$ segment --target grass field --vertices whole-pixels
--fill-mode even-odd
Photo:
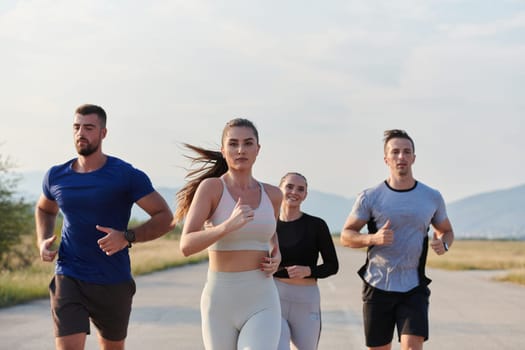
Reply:
[[[161,238],[156,240],[144,243],[135,244],[130,251],[130,257],[132,264],[132,271],[133,275],[141,275],[169,268],[202,261],[207,258],[207,252],[205,251],[190,257],[184,257],[179,249],[179,241],[175,239],[165,238]]]
[[[484,241],[456,240],[450,250],[444,256],[438,256],[429,250],[428,257],[428,266],[431,267],[452,270],[506,270],[507,274],[503,277],[499,278],[500,280],[525,285],[525,241]]]
[[[504,281],[525,285],[525,241],[467,241],[456,241],[448,253],[440,257],[429,251],[428,262],[429,267],[453,270],[505,270],[509,273],[500,279]],[[0,307],[12,305],[38,298],[47,297],[48,293],[47,286],[53,274],[54,265],[36,260],[31,267],[13,272],[0,272]],[[153,241],[134,245],[130,252],[131,256],[133,275],[145,274],[185,264],[197,262],[207,258],[206,252],[187,258],[183,257],[178,248],[178,241],[172,238],[164,237]]]

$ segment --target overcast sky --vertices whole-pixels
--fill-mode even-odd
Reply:
[[[286,171],[299,171],[306,176],[312,189],[350,197],[388,177],[388,171],[383,161],[382,132],[390,128],[404,128],[415,139],[417,159],[413,169],[417,179],[440,190],[448,202],[478,193],[525,184],[524,138],[525,84],[525,0],[347,1],[248,1],[193,0],[189,1],[31,0],[21,1],[1,0],[0,5],[0,153],[18,163],[17,171],[41,171],[75,157],[72,135],[73,112],[80,103],[101,104],[108,114],[108,134],[103,147],[104,152],[125,159],[148,173],[156,186],[181,186],[187,164],[179,144],[185,142],[218,149],[224,122],[236,117],[250,118],[259,127],[261,150],[253,175],[261,181],[276,183]]]

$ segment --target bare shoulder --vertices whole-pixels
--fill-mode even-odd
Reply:
[[[280,204],[280,203],[282,199],[282,193],[280,189],[276,186],[265,183],[263,183],[263,185],[264,189],[270,198],[272,202],[276,202]]]
[[[207,178],[201,181],[201,182],[198,187],[202,187],[207,189],[218,188],[222,188],[222,182],[220,178],[216,177],[210,177],[212,178]]]
[[[191,201],[190,207],[186,216],[186,222],[184,226],[189,232],[200,229],[205,220],[211,216],[217,206],[222,194],[222,184],[219,178],[209,178],[201,181]]]
[[[221,195],[223,190],[223,186],[222,182],[219,178],[213,177],[215,178],[209,178],[202,180],[197,189],[196,195],[203,196],[208,196],[212,198],[215,198]]]

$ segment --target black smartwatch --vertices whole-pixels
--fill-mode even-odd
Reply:
[[[445,252],[448,252],[449,248],[448,244],[443,240],[442,241]]]
[[[125,230],[124,232],[124,236],[125,238],[128,242],[128,248],[130,248],[132,247],[132,243],[136,241],[136,239],[135,232],[132,230]]]

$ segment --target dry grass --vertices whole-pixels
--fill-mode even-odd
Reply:
[[[34,265],[26,269],[14,271],[4,271],[0,273],[0,307],[18,304],[27,301],[43,297],[48,295],[48,291],[47,287],[53,274],[54,268],[54,264],[44,264],[39,261],[35,261]]]
[[[525,241],[482,241],[456,240],[448,253],[442,256],[438,256],[430,251],[428,255],[428,266],[430,267],[454,270],[507,270],[508,274],[502,277],[496,278],[499,280],[525,285]]]
[[[448,253],[442,256],[438,256],[429,250],[428,259],[428,266],[433,267],[454,270],[500,270],[525,269],[525,241],[484,241],[456,240]]]
[[[175,239],[171,239],[162,237],[156,240],[144,243],[136,244],[130,249],[130,256],[132,264],[132,271],[134,275],[140,275],[169,268],[202,261],[207,258],[207,250],[190,257],[184,257],[179,249],[179,241]]]

